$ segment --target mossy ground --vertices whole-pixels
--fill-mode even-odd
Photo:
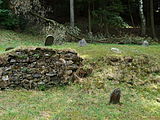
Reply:
[[[82,83],[76,84],[71,83],[69,86],[59,87],[55,87],[51,89],[44,91],[38,91],[16,90],[0,91],[0,119],[3,120],[160,120],[160,104],[155,100],[160,97],[160,86],[157,84],[136,85],[132,86],[125,83],[118,84],[116,80],[110,81],[106,78],[106,73],[110,66],[104,61],[104,57],[113,56],[120,57],[127,56],[138,57],[142,55],[146,55],[155,63],[159,64],[160,60],[160,45],[152,45],[148,47],[144,47],[139,45],[127,45],[105,44],[90,44],[85,47],[79,47],[77,43],[65,43],[62,45],[54,45],[48,48],[64,49],[69,48],[75,49],[85,60],[84,61],[86,66],[89,66],[94,63],[95,66],[92,74],[86,78],[84,78]],[[35,36],[20,34],[10,31],[0,30],[0,52],[3,53],[5,52],[5,48],[9,47],[32,46],[43,46],[43,38],[40,36]],[[109,105],[108,103],[110,94],[113,89],[118,87],[121,89],[122,93],[121,105]],[[116,54],[109,50],[113,47],[119,48],[123,52],[120,54]],[[160,73],[150,73],[154,76],[160,75]],[[149,77],[144,79],[150,79]]]

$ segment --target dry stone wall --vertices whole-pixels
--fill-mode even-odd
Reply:
[[[82,61],[82,60],[76,52],[72,50],[56,50],[45,48],[25,48],[23,49],[17,49],[7,53],[5,55],[1,55],[0,60],[0,89],[13,88],[17,88],[34,89],[38,89],[39,86],[51,87],[55,85],[58,85],[68,83],[73,78],[75,72],[80,68]]]

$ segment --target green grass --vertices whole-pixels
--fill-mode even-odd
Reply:
[[[135,57],[144,54],[151,57],[154,61],[159,63],[160,57],[160,45],[153,45],[148,47],[144,47],[137,45],[127,45],[105,44],[90,44],[85,47],[79,47],[77,43],[66,43],[63,45],[54,45],[50,48],[62,49],[66,49],[70,48],[74,49],[85,59],[85,63],[88,64],[94,62],[99,65],[95,69],[92,75],[84,79],[84,82],[80,84],[72,84],[68,86],[62,87],[55,87],[51,89],[44,91],[38,91],[16,90],[0,91],[0,120],[160,120],[160,103],[156,102],[156,98],[160,97],[160,86],[155,84],[151,84],[143,86],[135,86],[133,87],[126,84],[125,83],[119,84],[114,81],[104,81],[106,72],[108,66],[102,61],[100,59],[105,56],[133,56]],[[5,48],[9,47],[32,46],[43,46],[43,38],[40,36],[34,36],[16,33],[11,31],[4,30],[0,30],[0,52],[4,53]],[[121,88],[122,94],[121,105],[108,105],[109,97],[112,90],[117,87]],[[122,50],[122,54],[115,54],[109,50],[113,47],[119,48]],[[102,80],[103,87],[100,86]]]

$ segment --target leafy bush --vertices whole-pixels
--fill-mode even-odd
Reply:
[[[20,19],[21,21],[20,17],[18,17],[12,13],[12,11],[8,9],[8,5],[6,1],[4,0],[0,0],[0,26],[2,26],[8,29],[12,29],[20,25],[21,24],[23,24],[22,20],[21,22]]]
[[[19,24],[19,21],[14,14],[11,14],[13,13],[9,10],[5,9],[0,9],[0,25],[5,27],[9,29],[13,29],[15,27]]]

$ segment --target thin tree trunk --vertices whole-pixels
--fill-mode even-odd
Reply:
[[[131,0],[128,0],[128,4],[130,17],[131,18],[132,26],[135,27],[135,26],[132,14],[131,10],[130,1]]]
[[[89,33],[93,32],[92,31],[91,20],[91,8],[90,4],[92,3],[88,2],[88,25]]]
[[[141,34],[143,37],[146,33],[146,20],[144,15],[143,6],[143,0],[139,0],[139,9],[141,22]]]
[[[151,29],[151,21],[150,17],[151,19],[150,14],[150,0],[145,0],[146,8],[146,31],[147,35],[151,36],[151,31],[150,33]]]
[[[151,24],[151,28],[153,40],[154,38],[156,40],[157,39],[155,31],[154,18],[153,4],[153,0],[150,0],[150,10]]]
[[[70,23],[71,27],[74,27],[74,0],[70,0]]]
[[[106,36],[108,36],[109,38],[110,33],[109,32],[109,28],[108,23],[105,23],[105,30]]]

